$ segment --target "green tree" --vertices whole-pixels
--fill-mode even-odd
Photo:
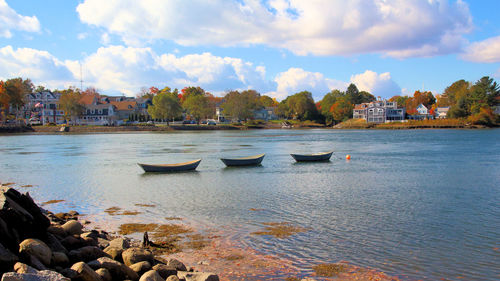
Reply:
[[[202,88],[198,87],[189,87],[182,90],[181,100],[183,100],[182,105],[183,107],[197,122],[199,125],[201,119],[212,115],[213,111],[210,105],[210,102],[208,96]]]
[[[262,105],[264,107],[276,107],[278,104],[278,102],[274,99],[266,95],[261,95],[259,101],[261,106]]]
[[[82,97],[80,92],[74,88],[69,87],[69,89],[58,91],[61,95],[59,101],[59,108],[64,111],[64,116],[66,120],[67,124],[69,124],[69,121],[72,120],[74,125],[76,123],[76,119],[82,115],[85,109],[84,105],[80,101]]]
[[[334,120],[333,114],[331,110],[332,105],[336,102],[338,98],[344,97],[345,93],[335,89],[325,95],[321,101],[319,103],[317,107],[319,111],[324,117],[327,125],[331,125],[335,119]]]
[[[307,91],[303,91],[288,97],[280,103],[280,110],[286,117],[291,118],[302,120],[315,120],[319,117],[315,103],[311,93]]]
[[[355,84],[351,83],[348,87],[346,91],[345,96],[347,96],[352,104],[359,104],[363,102],[363,97],[358,89]]]
[[[161,91],[153,97],[152,101],[153,105],[148,107],[148,113],[155,119],[159,119],[166,120],[169,126],[169,120],[179,117],[182,113],[182,107],[180,101],[176,92],[170,92],[170,88]]]
[[[453,83],[445,89],[442,95],[446,97],[448,101],[448,105],[451,106],[455,105],[461,98],[465,98],[469,93],[471,85],[470,83],[462,79],[457,81]]]
[[[457,102],[457,103],[450,107],[449,112],[448,110],[447,117],[450,118],[462,118],[467,116],[468,115],[467,108],[465,100],[466,99],[465,97],[461,97]]]
[[[392,97],[388,100],[391,102],[396,102],[398,106],[404,106],[406,105],[406,101],[411,97],[407,96],[403,96],[397,95]]]
[[[222,105],[225,114],[232,117],[233,119],[244,120],[251,118],[254,114],[254,110],[262,107],[260,100],[261,97],[259,93],[254,90],[246,90],[241,92],[237,91],[231,91],[226,94],[224,98],[224,102]]]
[[[467,98],[467,102],[470,114],[478,114],[481,108],[488,108],[496,105],[496,99],[500,94],[499,86],[492,78],[485,76],[476,82],[472,87]]]

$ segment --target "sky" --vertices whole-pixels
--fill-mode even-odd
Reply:
[[[333,89],[345,90],[350,83],[355,83],[359,89],[384,98],[389,98],[395,95],[412,95],[417,90],[426,90],[438,94],[455,81],[462,79],[473,82],[484,76],[500,79],[500,0],[351,0],[116,0],[82,0],[78,1],[58,0],[0,0],[0,81],[16,77],[30,78],[34,83],[52,89],[61,89],[73,86],[95,87],[103,94],[135,96],[144,87],[168,87],[181,89],[187,86],[198,86],[216,95],[223,95],[226,91],[252,89],[281,100],[287,96],[305,90],[310,91],[316,101]]]

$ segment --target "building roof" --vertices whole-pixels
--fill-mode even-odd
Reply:
[[[98,101],[99,99],[99,95],[97,94],[83,94],[80,100],[81,103],[85,105],[90,105],[94,103],[94,101]]]
[[[109,103],[115,106],[117,110],[124,111],[130,111],[134,110],[137,106],[137,102],[135,101],[112,101]]]

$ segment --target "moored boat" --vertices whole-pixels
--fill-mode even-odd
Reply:
[[[266,154],[260,154],[258,155],[245,157],[237,158],[221,158],[221,161],[227,166],[244,166],[259,165],[262,161],[265,155]]]
[[[328,161],[333,153],[333,151],[329,151],[331,152],[325,152],[309,154],[291,154],[291,155],[297,162],[314,161]]]
[[[184,171],[195,170],[201,161],[201,159],[198,159],[193,161],[181,163],[171,164],[144,164],[138,163],[138,165],[142,167],[145,172],[175,172]]]

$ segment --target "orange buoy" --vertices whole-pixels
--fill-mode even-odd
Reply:
[[[351,156],[350,155],[346,155],[346,160],[350,160],[351,158]]]

